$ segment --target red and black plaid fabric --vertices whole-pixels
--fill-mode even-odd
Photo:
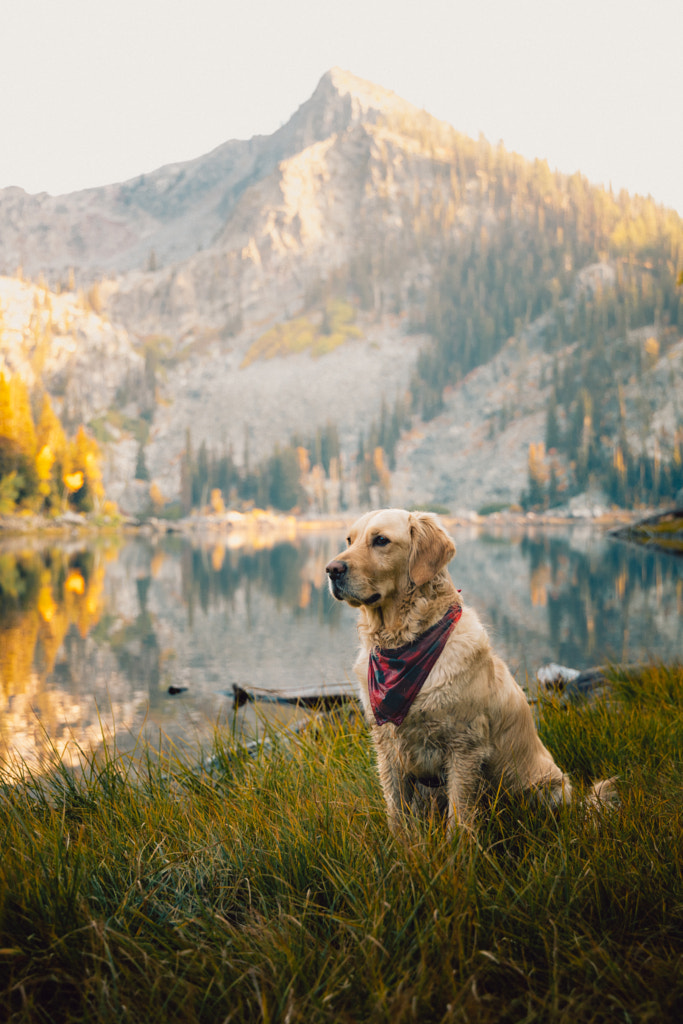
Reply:
[[[370,654],[368,669],[368,684],[371,708],[379,726],[389,722],[399,726],[405,718],[426,679],[441,653],[449,636],[462,614],[462,608],[454,604],[444,617],[416,640],[397,649],[373,649]]]

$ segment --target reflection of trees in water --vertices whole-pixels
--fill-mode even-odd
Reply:
[[[650,653],[647,645],[652,644],[651,654],[656,657],[655,643],[659,630],[656,619],[667,593],[673,601],[679,600],[683,577],[683,562],[670,556],[630,545],[607,541],[581,551],[572,547],[570,537],[548,534],[523,537],[520,550],[529,563],[532,604],[546,606],[550,645],[557,659],[569,663],[576,662],[580,652],[582,664],[590,661],[593,651],[603,660],[607,650],[614,659],[621,657],[629,636],[635,625],[640,635],[641,657]]]
[[[118,552],[115,546],[24,548],[0,552],[0,701],[24,692],[32,673],[43,683],[50,677],[57,686],[78,691],[91,689],[93,668],[92,645],[112,652],[124,677],[146,686],[151,701],[160,700],[164,661],[159,620],[149,610],[148,593],[164,555],[180,566],[182,600],[191,627],[195,615],[246,610],[252,622],[259,616],[283,612],[295,619],[334,628],[340,623],[345,609],[328,594],[324,566],[338,545],[330,538],[316,536],[257,549],[229,549],[219,542],[209,546],[193,546],[182,538],[167,538],[158,546],[142,540],[126,547],[121,578],[135,576],[138,607],[123,620],[117,603],[105,608],[104,583],[107,559]],[[680,613],[683,602],[683,560],[661,553],[596,538],[583,549],[573,545],[571,532],[540,533],[517,540],[480,536],[471,561],[483,582],[478,607],[515,668],[522,659],[533,670],[544,657],[581,667],[607,659],[680,656]],[[519,556],[528,565],[530,592],[514,585],[510,599],[504,600],[491,581],[519,571]]]
[[[137,616],[121,622],[115,608],[106,610],[103,599],[106,554],[96,547],[69,549],[62,547],[0,553],[0,693],[8,697],[23,690],[33,670],[44,683],[49,678],[63,689],[88,690],[89,681],[83,675],[94,670],[87,654],[86,639],[90,634],[96,645],[110,648],[123,675],[145,686],[152,701],[159,700],[163,657],[158,636],[158,622],[148,609],[148,593],[152,582],[154,554],[162,549],[143,542],[136,545],[138,563],[135,570],[138,602]],[[248,610],[263,608],[262,596],[298,617],[307,617],[334,627],[342,610],[327,592],[324,568],[327,557],[321,547],[283,542],[269,548],[229,550],[219,545],[197,548],[181,540],[169,540],[162,548],[169,556],[180,559],[183,598],[191,625],[198,606],[205,615],[213,608],[229,607],[241,591]]]
[[[210,608],[232,603],[238,592],[244,589],[248,608],[252,606],[252,591],[257,590],[273,599],[278,610],[285,608],[296,615],[307,616],[334,626],[339,620],[341,608],[329,595],[326,580],[315,578],[316,574],[308,572],[313,549],[303,540],[299,545],[284,541],[268,548],[230,550],[219,547],[193,547],[185,544],[182,553],[182,591],[191,624],[197,602],[205,614]]]
[[[155,619],[147,609],[147,598],[152,579],[151,574],[135,578],[138,600],[138,613],[135,619],[109,631],[107,639],[121,671],[125,677],[145,686],[148,692],[150,702],[153,706],[160,699],[161,651],[158,640]]]
[[[70,636],[84,638],[99,620],[102,610],[102,594],[105,574],[104,559],[97,549],[68,550],[59,547],[38,550],[27,549],[0,552],[0,693],[7,698],[23,691],[33,669],[42,680],[53,670],[58,652]]]

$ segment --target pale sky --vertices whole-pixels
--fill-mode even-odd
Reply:
[[[391,90],[471,136],[482,134],[529,158],[541,157],[563,172],[582,171],[593,182],[648,195],[683,212],[683,0],[346,0],[0,0],[0,187],[18,185],[30,192],[60,193],[124,180],[171,162],[194,158],[230,139],[274,132],[312,93],[324,72],[335,65]]]

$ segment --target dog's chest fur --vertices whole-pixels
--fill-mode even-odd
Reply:
[[[437,777],[453,757],[466,754],[475,748],[484,749],[488,746],[489,734],[488,710],[479,693],[474,701],[468,685],[475,669],[490,661],[490,649],[486,635],[475,613],[466,608],[463,616],[403,722],[399,727],[392,724],[377,725],[370,705],[367,682],[368,650],[362,650],[354,668],[361,684],[361,700],[376,743],[388,750],[392,747],[400,762],[402,771],[418,778]]]
[[[419,778],[438,776],[449,761],[486,744],[488,737],[488,722],[486,716],[473,714],[469,708],[455,706],[437,713],[414,707],[401,726],[372,726],[375,734],[384,729],[384,741],[394,745],[404,771]]]

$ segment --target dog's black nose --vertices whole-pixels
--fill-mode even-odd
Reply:
[[[344,577],[347,571],[348,567],[345,562],[338,560],[332,560],[326,567],[326,571],[332,581],[339,581]]]

